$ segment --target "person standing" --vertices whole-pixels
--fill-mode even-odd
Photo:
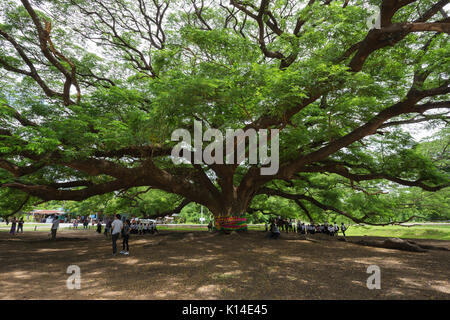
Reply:
[[[120,253],[125,255],[129,255],[129,243],[128,243],[130,231],[130,220],[126,220],[123,226],[122,232],[122,236],[123,240],[122,247],[123,248],[121,252]],[[125,250],[126,248],[126,252]]]
[[[20,230],[20,233],[23,233],[23,226],[24,222],[23,218],[20,218],[19,222],[18,220],[17,232],[18,234]]]
[[[98,220],[97,227],[97,231],[100,235],[102,231],[102,225],[100,221],[101,220]]]
[[[12,222],[11,220],[11,225],[10,234],[15,235],[16,231],[16,226],[17,222],[16,217],[13,217]]]
[[[105,236],[108,236],[111,228],[111,222],[110,218],[108,218],[105,225],[105,233],[104,231]]]
[[[143,227],[143,234],[146,235],[144,234],[148,233],[148,225],[146,222]]]
[[[57,230],[59,227],[59,218],[60,217],[56,216],[53,221],[52,223],[51,232],[52,235],[52,239],[56,239],[56,236]]]
[[[208,231],[211,232],[212,230],[212,220],[210,220],[208,226]]]
[[[113,221],[111,225],[112,231],[111,230],[112,238],[113,256],[115,256],[117,251],[117,241],[123,228],[123,223],[121,220],[121,216],[118,214],[115,215],[115,220]]]

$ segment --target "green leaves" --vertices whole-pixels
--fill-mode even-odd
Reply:
[[[368,34],[367,19],[372,13],[366,1],[330,1],[271,1],[260,15],[258,1],[241,1],[238,8],[231,3],[200,2],[195,9],[191,1],[171,2],[133,1],[111,0],[33,1],[38,17],[52,22],[51,41],[57,50],[44,51],[41,40],[47,36],[38,32],[29,12],[16,1],[3,0],[0,17],[0,150],[2,180],[10,181],[19,167],[39,166],[38,170],[21,175],[20,181],[26,183],[46,183],[82,178],[97,182],[109,181],[111,176],[87,177],[86,170],[74,170],[70,161],[103,158],[124,170],[148,164],[150,158],[137,156],[95,157],[115,151],[156,145],[170,149],[172,131],[181,128],[192,130],[193,120],[201,120],[205,126],[222,130],[250,126],[280,129],[280,157],[282,169],[295,159],[306,160],[299,170],[306,170],[335,161],[343,164],[351,174],[389,176],[411,183],[419,182],[431,187],[445,184],[448,179],[448,159],[437,151],[445,146],[435,141],[420,145],[401,127],[386,126],[359,134],[352,144],[344,143],[332,155],[311,163],[307,161],[309,155],[338,140],[365,124],[387,108],[405,100],[418,73],[429,75],[422,84],[419,80],[414,89],[420,91],[441,86],[447,81],[450,64],[448,35],[431,33],[410,34],[403,38],[398,34],[387,34],[379,38],[373,31],[367,42],[362,42]],[[347,179],[334,173],[307,172],[280,187],[285,191],[311,196],[325,203],[353,212],[357,218],[366,217],[367,211],[394,216],[397,198],[383,195],[368,196],[372,191],[391,190],[397,195],[404,191],[380,179],[359,181],[357,190]],[[258,196],[254,204],[290,217],[306,215],[290,200]],[[133,210],[155,211],[181,199],[162,193],[150,192],[156,199],[146,196]],[[395,22],[413,21],[435,3],[427,0],[405,6],[393,16]],[[349,66],[357,51],[368,44],[381,49],[363,51],[364,64],[359,72],[351,72]],[[167,156],[155,156],[152,163],[171,174],[177,169]],[[248,167],[240,165],[227,181],[235,181],[228,188],[232,191],[247,173]],[[334,215],[306,202],[305,207],[313,217],[326,219]],[[111,201],[113,208],[126,207],[130,202],[100,197],[96,201]],[[194,178],[173,173],[187,187],[199,184]],[[440,128],[447,115],[434,116],[429,128]],[[448,95],[438,95],[417,102],[444,101]],[[72,101],[77,101],[77,84],[80,88],[81,100],[75,104],[63,98],[69,91]],[[415,114],[405,114],[390,120],[395,121],[412,120]],[[200,183],[199,189],[214,198],[218,195]],[[217,175],[207,171],[215,188],[219,185]],[[254,178],[247,185],[262,187]],[[76,76],[61,72],[59,64]],[[172,185],[164,185],[165,190],[176,190]],[[198,208],[193,205],[185,209],[193,212]],[[381,1],[369,1],[373,5],[379,5]],[[291,179],[291,172],[281,179]],[[189,163],[183,169],[193,169]],[[67,61],[74,62],[75,69]]]

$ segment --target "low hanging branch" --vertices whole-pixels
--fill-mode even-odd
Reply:
[[[31,196],[28,194],[23,202],[19,205],[17,209],[16,209],[10,213],[9,213],[5,216],[12,216],[20,212],[28,202],[30,200]]]
[[[271,196],[277,196],[296,201],[297,200],[305,200],[311,203],[317,207],[326,211],[328,210],[333,211],[348,218],[356,223],[360,223],[365,224],[377,226],[396,225],[410,221],[415,218],[422,218],[418,216],[412,216],[405,220],[401,221],[395,221],[387,223],[377,223],[371,222],[364,220],[369,216],[367,215],[362,218],[358,218],[353,216],[348,213],[326,204],[324,204],[309,196],[303,195],[286,193],[282,191],[269,188],[262,188],[257,194],[265,194]]]

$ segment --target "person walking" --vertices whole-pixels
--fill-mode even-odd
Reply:
[[[128,240],[129,242],[130,226],[130,220],[126,220],[123,226],[122,233],[123,242],[122,245],[122,250],[120,253],[125,255],[129,255],[129,245]]]
[[[60,217],[56,216],[53,221],[52,223],[51,232],[52,238],[53,240],[57,238],[56,237],[57,230],[59,227],[59,218]]]
[[[111,232],[112,236],[112,240],[113,256],[115,256],[117,251],[117,241],[123,228],[123,223],[121,220],[121,216],[118,214],[115,215],[115,219],[112,223],[111,226],[112,230]]]
[[[345,232],[347,229],[342,221],[341,226],[341,230],[343,234],[344,238],[345,236]]]

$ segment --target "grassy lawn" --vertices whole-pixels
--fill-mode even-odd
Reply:
[[[418,225],[416,226],[350,226],[346,232],[346,236],[364,236],[387,237],[407,238],[416,239],[427,239],[450,240],[450,225]],[[191,231],[207,231],[207,225],[203,225],[196,227],[190,227],[189,225],[182,225],[176,226],[170,226],[158,225],[158,230]],[[46,225],[40,224],[27,223],[23,226],[25,232],[49,232],[50,228],[50,224]],[[4,223],[0,223],[0,232],[9,232],[11,224],[7,225]],[[249,230],[257,230],[264,231],[264,225],[250,225]],[[64,227],[59,229],[59,231],[74,230],[70,227]],[[78,230],[82,231],[84,228],[79,226]],[[38,227],[36,231],[33,230],[37,224]],[[89,230],[95,230],[95,227],[91,227]]]
[[[346,232],[346,236],[366,236],[389,237],[420,239],[427,239],[450,240],[450,225],[420,225],[418,226],[413,226],[409,227],[403,226],[351,226]]]
[[[34,223],[30,222],[25,222],[24,227],[24,232],[31,232],[29,231],[36,232],[49,232],[51,227],[51,224]],[[9,232],[11,227],[11,223],[10,222],[7,226],[6,223],[2,222],[1,224],[0,222],[0,232]],[[61,227],[57,230],[61,231],[68,230],[73,230],[73,228],[71,227]],[[83,226],[79,227],[81,226],[79,224],[78,229],[79,230],[83,230]],[[91,226],[90,230],[94,230],[96,227]],[[36,231],[35,229],[36,226]]]
[[[420,225],[411,227],[403,226],[351,226],[346,232],[346,236],[364,236],[389,237],[420,239],[450,240],[450,225]],[[180,225],[180,226],[174,227],[158,226],[158,230],[167,230],[190,231],[207,231],[207,226],[194,228]],[[262,225],[253,225],[249,226],[249,230],[257,230],[264,231],[264,226]]]

